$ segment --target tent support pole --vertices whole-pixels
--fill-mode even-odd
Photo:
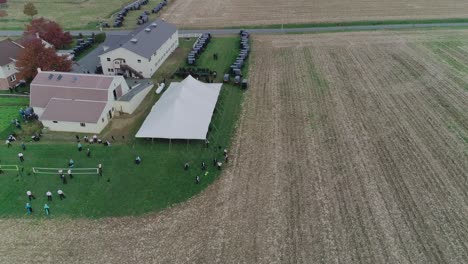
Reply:
[[[169,151],[171,151],[171,139],[169,139]]]

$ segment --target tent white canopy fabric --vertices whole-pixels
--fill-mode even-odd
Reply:
[[[218,99],[222,84],[220,83],[204,83],[197,80],[190,75],[181,82],[172,82],[167,90],[153,107],[140,129],[135,136],[138,138],[154,138],[177,139],[193,139],[202,140],[206,139],[207,134],[212,115]]]

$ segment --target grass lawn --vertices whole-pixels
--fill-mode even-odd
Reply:
[[[133,1],[111,0],[102,0],[98,1],[82,0],[65,0],[61,1],[47,0],[37,0],[33,2],[38,10],[37,18],[41,16],[56,21],[66,29],[96,29],[98,21],[108,19],[112,14]],[[23,10],[24,4],[30,0],[9,0],[7,10],[9,16],[0,18],[0,25],[3,30],[22,30],[26,24],[30,23],[30,17],[23,14]],[[144,7],[147,9],[152,8],[160,2],[159,0],[150,0],[148,5]],[[130,19],[128,24],[134,28],[136,24],[136,20]],[[129,13],[132,16],[138,16],[142,11],[137,11]]]
[[[0,97],[0,139],[5,140],[7,136],[16,130],[12,124],[11,125],[11,120],[14,119],[19,118],[19,112],[20,108],[29,106],[29,98],[9,97]]]
[[[19,142],[10,148],[0,144],[0,164],[17,165],[24,169],[24,173],[8,172],[0,175],[0,217],[26,217],[24,206],[27,201],[26,192],[29,188],[38,198],[32,201],[32,205],[36,212],[32,217],[43,218],[42,208],[46,200],[45,193],[49,190],[55,194],[54,201],[49,203],[53,217],[96,217],[134,215],[160,210],[188,199],[203,190],[219,176],[219,171],[213,167],[213,158],[222,159],[222,150],[229,147],[238,117],[244,93],[237,87],[224,84],[218,103],[218,109],[213,118],[213,128],[209,134],[210,146],[206,148],[204,142],[187,141],[177,141],[157,140],[153,143],[143,139],[129,139],[122,141],[120,136],[110,148],[99,145],[85,145],[85,149],[89,147],[92,153],[92,158],[86,157],[85,151],[79,152],[73,134],[62,134],[66,141],[54,139],[54,134],[47,135],[39,142],[27,142],[27,149],[24,153],[25,161],[22,165],[16,156],[20,149]],[[212,67],[219,72],[225,71],[232,62],[231,57],[235,58],[239,41],[236,37],[215,39],[200,60],[200,67]],[[66,167],[69,158],[74,159],[76,168],[96,167],[98,163],[102,163],[104,174],[102,178],[96,175],[77,175],[64,186],[57,175],[31,174],[31,167]],[[161,70],[177,66],[176,60],[185,64],[185,58],[193,43],[193,39],[188,41],[181,40],[181,47],[168,61]],[[137,118],[125,128],[133,136],[147,115]],[[146,113],[158,98],[152,91],[143,104],[147,108],[138,110]],[[230,51],[234,53],[221,58],[215,63],[210,60],[214,51],[219,54]],[[61,188],[68,197],[61,202],[55,193]],[[207,163],[209,172],[206,177],[200,167],[202,160]],[[142,165],[133,164],[137,154],[142,158]],[[183,164],[188,161],[191,165],[188,171],[183,171]],[[195,185],[195,175],[201,176],[201,185]]]

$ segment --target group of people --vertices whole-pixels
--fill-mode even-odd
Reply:
[[[28,215],[31,215],[33,213],[33,209],[31,204],[28,201],[25,206],[26,211]],[[31,203],[31,201],[36,199],[36,198],[33,193],[29,190],[26,193],[29,200]],[[57,193],[61,201],[62,200],[66,198],[66,197],[64,193],[60,188],[58,191],[57,189]],[[50,208],[48,204],[44,204],[44,213],[47,215],[51,214],[50,213]],[[47,191],[45,195],[46,195],[47,199],[48,202],[52,202],[52,192],[48,191]]]
[[[111,142],[108,140],[104,140],[100,139],[95,133],[90,139],[87,135],[83,136],[83,140],[85,143],[94,144],[102,144],[105,146],[111,146]],[[78,144],[82,146],[80,143],[81,140],[80,139],[79,135],[75,135],[76,141],[77,139]],[[113,137],[112,135],[112,140],[115,141],[114,135]],[[124,139],[124,136],[121,137]]]
[[[214,158],[213,161],[213,167],[215,167],[219,170],[221,170],[223,163],[216,158]],[[207,166],[205,162],[203,160],[201,163],[201,171],[206,171],[204,175],[207,176],[208,176]],[[225,163],[227,163],[229,159],[227,149],[224,149],[223,154]],[[184,165],[184,169],[185,171],[189,170],[190,165],[187,161]],[[196,184],[200,184],[200,176],[197,175],[195,178],[195,182]],[[205,143],[208,148],[209,141],[207,139]]]
[[[59,177],[62,181],[62,182],[64,185],[67,184],[67,178],[64,173],[62,169],[58,170]],[[73,179],[73,174],[71,169],[69,168],[67,171],[68,177],[71,179]],[[72,161],[74,160],[69,160]]]

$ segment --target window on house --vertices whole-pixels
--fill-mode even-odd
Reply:
[[[11,77],[10,75],[10,80],[11,82],[16,81],[16,75],[12,75]]]
[[[126,63],[126,60],[124,58],[123,63]]]
[[[138,63],[141,63],[141,60],[139,58]]]
[[[105,121],[103,117],[102,120],[103,123]]]
[[[111,72],[114,72],[114,69],[110,69]]]
[[[58,121],[53,121],[53,123],[58,123]]]
[[[108,72],[111,72],[111,68],[108,68]]]
[[[107,61],[111,61],[111,58],[107,58]]]
[[[84,123],[80,123],[81,128],[82,127],[85,127],[87,125]]]

